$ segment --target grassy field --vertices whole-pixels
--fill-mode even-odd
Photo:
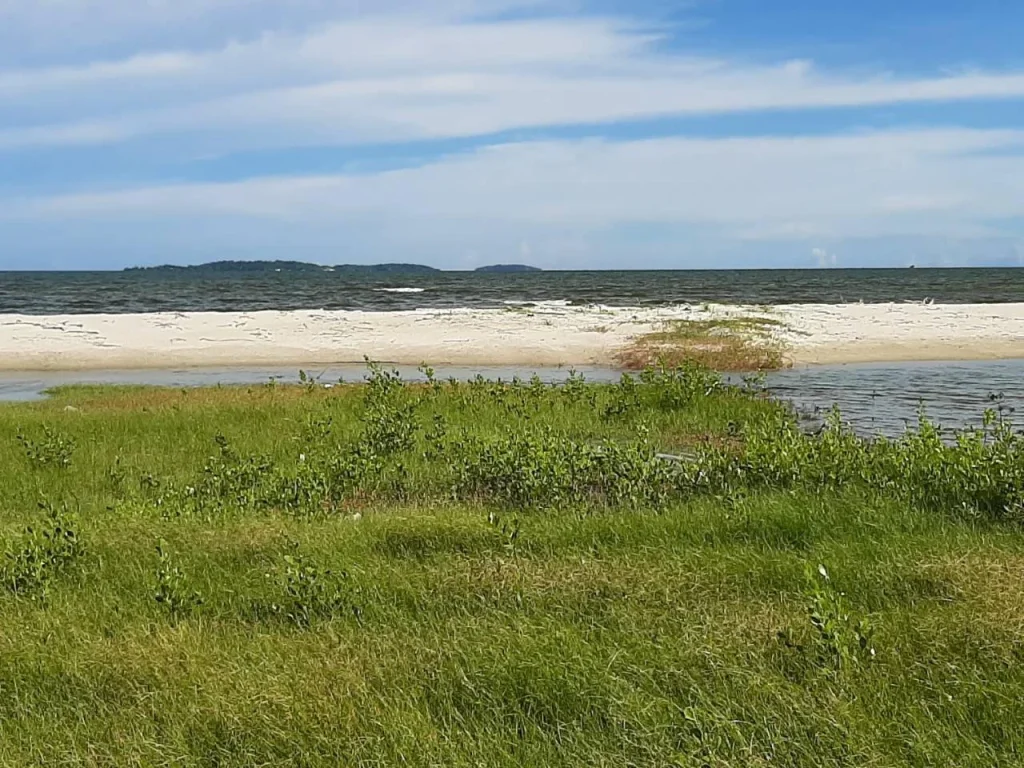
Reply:
[[[785,410],[749,385],[732,389],[701,370],[685,368],[598,387],[574,378],[556,389],[537,382],[405,385],[378,369],[364,386],[283,385],[199,390],[68,388],[41,403],[0,406],[0,548],[0,764],[128,766],[500,766],[1010,766],[1024,762],[1024,440],[991,412],[983,429],[945,442],[926,421],[900,441],[863,441],[844,429],[837,415],[819,435],[803,435]]]

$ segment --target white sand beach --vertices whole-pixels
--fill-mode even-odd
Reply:
[[[771,316],[782,323],[777,336],[785,343],[793,364],[888,361],[957,360],[1024,358],[1024,303],[963,305],[904,304],[787,305],[765,308],[717,305],[684,306],[656,309],[544,306],[506,310],[425,310],[401,312],[307,311],[33,316],[0,314],[0,370],[60,370],[158,368],[246,365],[293,365],[359,362],[366,358],[398,364],[505,365],[611,365],[616,352],[636,336],[662,328],[665,321],[740,315]]]

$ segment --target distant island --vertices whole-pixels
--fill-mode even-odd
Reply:
[[[383,273],[406,274],[422,274],[440,272],[435,268],[419,264],[392,263],[365,265],[346,264],[333,266],[286,260],[260,261],[225,260],[195,265],[164,265],[148,267],[128,267],[125,272],[170,273],[253,274],[277,272],[304,273],[336,272],[362,274],[379,274]]]
[[[355,274],[432,274],[442,271],[433,267],[418,264],[402,263],[389,263],[362,265],[356,264],[326,265],[287,260],[223,260],[194,265],[166,265],[126,268],[124,272],[169,273],[242,274],[254,274],[284,272],[291,273],[308,273],[335,272]],[[477,268],[475,272],[488,273],[505,273],[540,272],[540,268],[519,264],[496,264]]]
[[[527,272],[538,272],[543,271],[539,268],[520,264],[500,264],[480,267],[474,271],[485,273],[504,273]]]

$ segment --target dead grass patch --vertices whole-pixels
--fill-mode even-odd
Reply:
[[[627,370],[639,370],[651,366],[662,365],[673,367],[686,363],[695,363],[717,371],[753,371],[776,370],[787,366],[785,347],[773,334],[783,323],[772,318],[756,317],[734,317],[699,320],[670,320],[662,330],[637,337],[616,355],[616,362]]]
[[[1007,630],[1019,636],[1024,635],[1024,556],[1014,553],[995,552],[975,553],[947,558],[927,568],[953,584],[970,605],[973,619],[989,626]]]

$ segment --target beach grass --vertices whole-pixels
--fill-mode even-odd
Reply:
[[[774,334],[783,325],[778,319],[762,316],[712,317],[696,320],[681,319],[668,321],[659,330],[636,337],[617,354],[617,362],[628,370],[641,370],[653,365],[677,366],[686,363],[693,363],[721,371],[764,371],[780,369],[787,366],[786,347]]]
[[[835,415],[818,436],[800,432],[785,408],[751,386],[728,387],[699,367],[647,372],[616,385],[471,382],[406,385],[379,368],[363,386],[280,385],[196,389],[70,387],[42,402],[0,406],[0,577],[0,765],[322,766],[357,765],[997,766],[1019,764],[1024,746],[1024,558],[1021,438],[991,413],[984,429],[950,442],[926,422],[902,440],[872,443],[850,433]]]

